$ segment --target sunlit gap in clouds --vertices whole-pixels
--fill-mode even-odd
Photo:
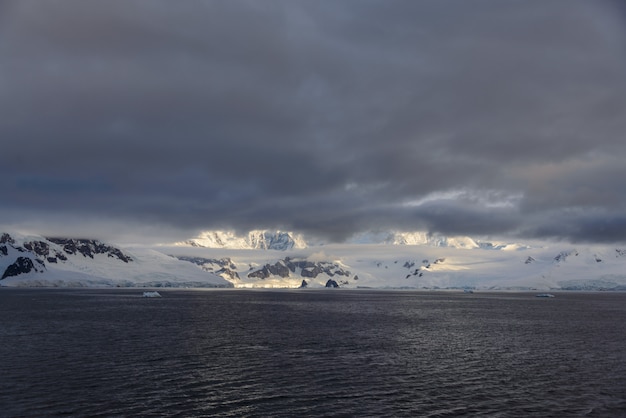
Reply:
[[[421,198],[410,200],[402,203],[402,207],[416,207],[431,203],[446,201],[450,202],[469,203],[480,207],[489,208],[514,208],[518,206],[523,197],[523,193],[512,193],[504,191],[491,190],[452,189],[454,190],[432,192]]]

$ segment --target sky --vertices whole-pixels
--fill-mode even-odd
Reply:
[[[458,235],[610,243],[626,241],[626,3],[620,1],[526,0],[266,0],[260,1],[0,0],[0,227],[27,230],[41,234],[92,237],[117,241],[176,241],[210,229],[284,229],[339,242],[361,231],[388,229]]]

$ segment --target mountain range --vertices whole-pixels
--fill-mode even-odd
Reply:
[[[607,246],[574,246],[567,244],[533,245],[475,240],[469,237],[448,237],[420,232],[404,232],[390,231],[361,234],[342,244],[323,244],[289,232],[259,230],[239,235],[231,231],[207,231],[192,239],[168,245],[121,247],[89,239],[30,236],[13,233],[0,233],[0,286],[96,286],[119,287],[217,287],[258,288],[321,288],[325,287],[358,288],[511,290],[626,290],[626,249]]]
[[[233,287],[230,283],[219,276],[200,270],[193,265],[149,248],[123,249],[91,239],[60,238],[0,233],[0,286],[46,286],[77,287],[90,286],[123,287]]]
[[[184,246],[188,245],[197,247],[212,248],[243,249],[277,250],[282,251],[294,249],[306,248],[308,244],[301,235],[297,235],[290,232],[279,231],[253,230],[244,235],[239,235],[232,231],[206,231],[201,233],[198,237],[177,243],[176,245]]]
[[[244,234],[238,234],[233,231],[204,231],[195,238],[176,243],[175,245],[208,248],[237,249],[265,249],[282,251],[320,246],[324,244],[317,240],[306,239],[303,235],[290,232],[282,231],[254,230]],[[473,249],[477,248],[494,249],[520,249],[520,244],[484,242],[475,240],[466,236],[449,237],[438,234],[432,234],[421,231],[406,232],[398,231],[362,232],[353,236],[345,242],[349,244],[421,245]]]

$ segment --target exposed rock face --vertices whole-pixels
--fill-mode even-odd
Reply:
[[[300,287],[301,288],[306,288],[308,286],[308,282],[307,284],[306,280],[303,279],[301,284]]]
[[[279,261],[274,264],[275,265],[269,266],[269,272],[273,275],[277,275],[284,278],[289,277],[290,271],[290,270],[287,266],[283,261]]]
[[[222,268],[215,271],[213,272],[216,274],[222,276],[226,275],[228,277],[232,280],[240,279],[239,278],[239,276],[237,272],[228,268]]]
[[[339,288],[339,285],[335,280],[331,279],[330,279],[326,282],[325,287],[328,288]]]
[[[0,244],[11,244],[11,245],[15,244],[15,240],[7,233],[3,233],[0,237]]]
[[[269,231],[251,231],[248,235],[248,241],[253,249],[268,249],[284,251],[295,247],[300,248],[306,246],[297,242],[290,232],[277,231],[273,232]]]
[[[318,276],[324,270],[322,266],[318,263],[306,262],[302,262],[298,265],[301,269],[301,276],[305,277],[314,278]]]
[[[348,271],[344,270],[337,264],[328,262],[313,262],[306,260],[294,260],[288,257],[283,260],[280,260],[273,265],[267,264],[262,268],[248,274],[248,278],[255,278],[264,279],[274,275],[284,278],[289,277],[291,273],[295,273],[299,268],[301,277],[310,278],[315,278],[321,274],[326,274],[332,278],[336,275],[349,277],[352,274]]]
[[[117,248],[106,245],[96,240],[80,239],[56,238],[47,238],[49,241],[62,246],[65,252],[72,255],[79,253],[86,257],[92,258],[93,260],[95,254],[105,254],[109,257],[118,259],[126,263],[132,261],[132,258],[126,255],[120,250]]]
[[[307,277],[314,278],[323,273],[331,277],[336,275],[349,277],[351,273],[349,271],[343,270],[338,264],[327,262],[313,262],[306,260],[296,261],[286,257],[285,262],[292,272],[295,272],[296,268],[301,269],[301,277]]]
[[[28,242],[24,243],[24,247],[30,251],[38,255],[43,256],[48,256],[49,252],[50,249],[48,244],[42,241],[31,241],[33,242]]]
[[[16,240],[7,233],[2,233],[0,237],[0,256],[14,256],[15,252],[23,254],[18,256],[13,263],[7,266],[3,274],[2,279],[15,276],[33,271],[42,272],[46,270],[46,263],[57,263],[61,261],[68,261],[67,255],[79,254],[93,259],[95,254],[105,254],[109,257],[118,259],[126,263],[133,260],[117,248],[106,245],[96,240],[55,238],[22,242],[22,246],[16,244]]]
[[[31,271],[42,272],[45,270],[44,263],[40,260],[35,259],[35,263],[34,261],[27,257],[19,256],[13,264],[9,265],[4,272],[2,277],[0,280],[10,277],[31,272]]]
[[[219,266],[223,268],[229,268],[233,270],[237,268],[230,258],[227,257],[219,259],[212,259],[200,257],[182,256],[172,256],[180,260],[187,261],[196,264],[200,266],[204,266],[209,264],[211,265],[215,265]]]
[[[280,260],[273,265],[267,264],[261,269],[254,272],[248,274],[248,277],[253,278],[257,278],[264,279],[269,277],[272,275],[276,275],[282,278],[289,277],[290,273],[290,268],[286,265],[284,261]]]
[[[53,263],[57,263],[58,259],[65,261],[68,259],[63,253],[55,250],[53,255],[49,244],[43,241],[33,241],[24,243],[24,248],[35,254],[40,257],[44,258],[48,262]]]
[[[557,262],[561,262],[565,261],[568,257],[573,256],[571,255],[577,256],[579,255],[577,251],[573,250],[574,251],[563,251],[553,258]]]
[[[200,266],[204,270],[222,276],[226,276],[232,280],[237,280],[240,278],[236,270],[237,268],[230,258],[227,257],[219,259],[211,259],[200,257],[176,256],[172,256],[180,260],[190,262]]]

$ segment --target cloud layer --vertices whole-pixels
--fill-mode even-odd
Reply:
[[[626,11],[620,2],[483,0],[469,1],[230,1],[226,2],[106,1],[63,0],[43,2],[7,1],[0,4],[0,214],[5,224],[74,230],[91,235],[182,236],[212,228],[275,228],[295,230],[339,241],[361,230],[389,228],[460,234],[613,242],[626,241]]]

